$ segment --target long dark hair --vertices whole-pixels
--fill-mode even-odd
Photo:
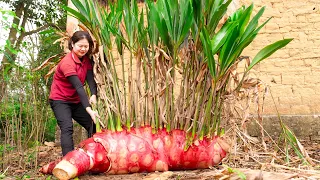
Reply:
[[[68,43],[68,47],[70,51],[73,49],[72,44],[74,44],[80,40],[85,39],[87,39],[89,43],[89,49],[87,53],[85,54],[88,56],[90,56],[92,52],[92,50],[94,46],[93,40],[92,39],[89,33],[85,31],[76,31],[70,39]]]

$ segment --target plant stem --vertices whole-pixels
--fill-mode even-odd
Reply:
[[[123,117],[126,121],[127,119],[127,114],[125,110],[127,106],[127,94],[126,90],[127,92],[126,83],[125,72],[124,65],[125,63],[123,54],[120,55],[122,64],[121,63],[122,67],[123,83],[123,90],[124,98],[123,96],[124,103],[124,107],[123,105],[124,111],[122,112],[119,113],[123,113]]]

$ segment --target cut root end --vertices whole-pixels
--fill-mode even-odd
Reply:
[[[77,169],[74,165],[67,161],[63,160],[59,163],[58,163],[56,167],[54,168],[52,174],[60,180],[68,180],[77,176]]]
[[[224,142],[226,141],[221,138],[219,137],[218,136],[217,141],[218,143],[225,152],[229,152],[230,150],[230,145],[226,142]]]

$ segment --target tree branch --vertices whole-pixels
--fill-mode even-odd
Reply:
[[[61,29],[66,28],[64,27],[60,27],[53,23],[49,23],[47,24],[46,24],[34,30],[22,33],[21,36],[25,37],[26,36],[36,33],[37,33],[49,27],[53,27],[60,30]]]
[[[51,26],[48,24],[46,24],[42,26],[34,30],[33,30],[26,32],[25,32],[21,34],[22,38],[26,36],[28,36],[39,32]]]
[[[26,32],[21,33],[21,34],[18,39],[17,41],[17,45],[19,45],[23,38],[30,35],[37,33],[48,28],[49,27],[53,27],[60,30],[61,29],[66,28],[64,27],[60,27],[53,23],[50,23],[46,24],[34,30]]]

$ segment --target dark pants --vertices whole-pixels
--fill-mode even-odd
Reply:
[[[61,144],[63,156],[64,156],[69,152],[73,150],[74,150],[73,135],[73,125],[72,118],[88,131],[88,137],[91,137],[96,131],[95,126],[90,116],[86,111],[80,102],[76,104],[63,101],[55,100],[49,100],[50,104],[56,118],[61,131]]]

